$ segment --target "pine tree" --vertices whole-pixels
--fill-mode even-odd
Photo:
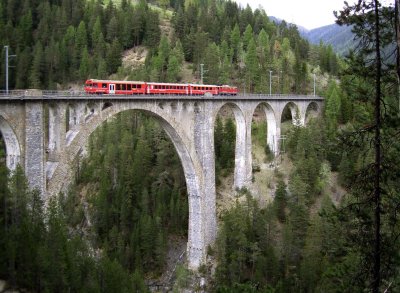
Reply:
[[[29,81],[30,79],[30,87],[39,89],[42,87],[43,83],[44,60],[44,54],[42,44],[39,42],[37,42],[34,49],[33,55],[34,55],[30,72]]]
[[[387,69],[382,53],[383,49],[393,42],[393,28],[389,24],[394,17],[393,8],[381,6],[381,1],[375,0],[363,0],[353,5],[346,3],[344,9],[336,14],[338,24],[348,24],[353,25],[353,31],[361,44],[356,56],[350,59],[353,74],[363,78],[365,84],[373,85],[365,100],[372,109],[373,118],[368,122],[370,126],[357,129],[356,134],[369,141],[372,147],[370,152],[374,154],[374,159],[368,160],[371,165],[364,168],[357,181],[354,182],[352,190],[358,202],[363,202],[362,208],[354,210],[355,223],[360,232],[356,239],[361,241],[357,243],[364,264],[357,273],[355,288],[367,285],[367,289],[377,293],[383,290],[383,280],[393,277],[392,272],[386,268],[392,264],[386,250],[381,247],[392,247],[392,239],[398,238],[391,233],[392,225],[385,215],[396,206],[387,192],[390,188],[387,180],[383,173],[385,158],[390,152],[384,146],[392,140],[384,135],[390,131],[390,124],[385,124],[387,117],[382,115],[382,104],[385,98],[384,83],[383,77]],[[353,144],[352,140],[347,140],[348,144]],[[372,233],[363,233],[363,231],[372,231]],[[364,148],[364,142],[360,145]],[[368,96],[372,93],[373,97]]]
[[[233,48],[233,53],[232,57],[234,62],[236,62],[239,60],[240,42],[240,32],[239,27],[236,23],[231,33],[230,39],[230,43],[232,50]]]
[[[254,39],[253,34],[253,30],[251,25],[249,23],[246,27],[246,29],[243,35],[243,48],[244,50],[248,50],[248,47],[251,41]]]
[[[246,77],[247,81],[246,82],[249,86],[249,91],[251,92],[253,91],[255,86],[258,85],[259,79],[259,63],[258,61],[256,47],[254,39],[252,38],[249,43],[245,61],[246,69]]]
[[[279,181],[277,189],[275,193],[274,201],[274,205],[276,210],[278,220],[282,223],[285,222],[286,216],[286,211],[285,211],[287,203],[287,198],[286,185],[283,181]]]
[[[206,71],[205,75],[204,76],[204,82],[207,84],[214,84],[218,83],[218,81],[220,73],[220,65],[219,52],[220,54],[219,47],[214,43],[210,43],[207,47],[204,54],[204,64]]]
[[[180,68],[181,68],[178,60],[175,55],[171,55],[168,61],[167,70],[166,81],[169,82],[178,82],[180,79]]]
[[[118,40],[116,39],[115,38],[108,50],[107,55],[106,64],[107,62],[107,71],[110,73],[116,72],[118,68],[121,64],[122,62],[121,58],[122,50],[121,46]]]
[[[83,80],[88,78],[90,72],[89,55],[87,48],[85,47],[83,50],[82,57],[80,62],[79,73],[81,79]]]

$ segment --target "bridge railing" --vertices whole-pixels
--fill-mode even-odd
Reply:
[[[0,97],[9,97],[7,96],[15,97],[24,96],[25,94],[25,90],[12,90],[8,91],[8,92],[4,90],[0,90]]]
[[[98,95],[88,94],[84,91],[70,90],[43,90],[29,89],[27,90],[11,90],[7,92],[4,90],[0,90],[0,98],[14,99],[15,98],[19,99],[30,98],[46,99],[57,98],[78,98],[99,99],[103,98],[110,99],[131,99],[140,98],[167,99],[171,98],[176,99],[196,99],[200,100],[207,99],[219,99],[224,100],[247,99],[251,100],[266,99],[286,99],[301,100],[305,99],[308,100],[323,99],[323,97],[311,95],[287,94],[255,94],[239,93],[234,96],[197,96],[161,95]]]

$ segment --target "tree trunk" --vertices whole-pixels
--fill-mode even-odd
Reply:
[[[373,293],[379,293],[379,291],[381,280],[381,272],[380,274],[381,266],[381,189],[380,185],[381,177],[381,132],[380,134],[381,126],[381,77],[382,71],[381,64],[380,41],[380,31],[379,8],[379,0],[374,0],[375,8],[375,42],[376,64],[376,80],[375,87],[376,89],[374,106],[375,108],[375,134],[374,141],[375,155],[374,178],[374,203],[375,213],[374,217],[375,221],[374,254],[373,281]]]
[[[396,39],[397,47],[396,54],[396,58],[397,68],[396,66],[397,72],[398,88],[399,108],[399,116],[400,114],[400,15],[399,11],[400,7],[400,0],[395,0],[395,19]]]

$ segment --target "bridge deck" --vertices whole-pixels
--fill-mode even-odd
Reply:
[[[82,91],[33,91],[35,92],[20,90],[15,90],[8,93],[4,91],[0,91],[0,101],[9,100],[199,100],[203,101],[216,100],[289,100],[306,100],[321,101],[325,99],[319,96],[309,95],[283,94],[247,94],[241,93],[235,96],[225,96],[220,95],[210,96],[171,95],[95,95],[87,94]]]

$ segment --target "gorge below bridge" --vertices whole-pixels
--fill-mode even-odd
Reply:
[[[281,119],[284,108],[288,107],[291,111],[293,123],[305,125],[306,117],[311,110],[319,114],[322,110],[323,98],[316,96],[284,95],[261,95],[213,96],[121,96],[117,95],[89,96],[80,92],[12,91],[0,95],[0,131],[5,142],[7,167],[12,171],[19,165],[24,169],[30,187],[39,189],[44,201],[60,192],[67,191],[69,183],[74,177],[78,158],[84,155],[90,134],[105,121],[121,112],[129,110],[141,110],[154,117],[167,133],[175,147],[183,167],[188,192],[189,212],[187,255],[189,268],[196,269],[205,261],[207,246],[215,241],[217,228],[215,172],[214,131],[217,114],[223,106],[229,106],[232,110],[236,124],[234,187],[239,188],[250,186],[252,177],[252,155],[251,126],[255,109],[261,109],[267,121],[267,142],[270,148],[275,154],[279,154],[279,140],[281,132]]]

